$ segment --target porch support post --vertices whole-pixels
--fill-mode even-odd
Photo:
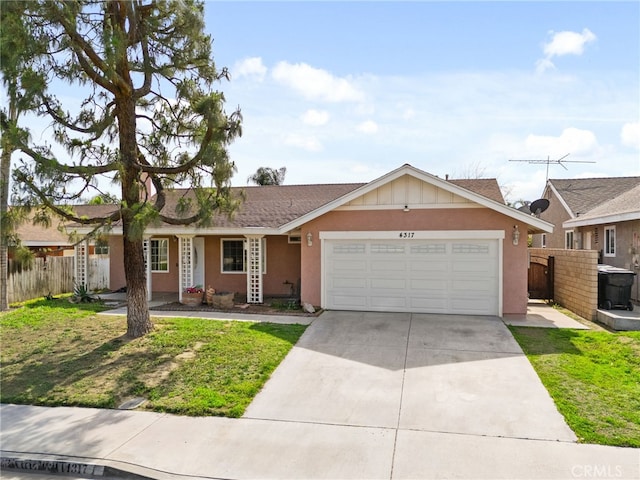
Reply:
[[[151,259],[150,236],[143,236],[143,246],[145,265],[146,282],[147,290],[147,300],[150,301],[152,300],[152,282],[151,263]]]
[[[263,279],[262,272],[263,256],[262,241],[263,235],[245,235],[246,239],[247,265],[247,303],[258,304],[263,303]]]
[[[182,302],[183,293],[186,288],[193,286],[194,271],[193,258],[193,241],[194,235],[177,235],[179,251],[178,257],[179,263],[179,301]]]
[[[75,282],[77,286],[81,285],[88,289],[88,249],[88,240],[84,240],[74,246],[74,272]]]

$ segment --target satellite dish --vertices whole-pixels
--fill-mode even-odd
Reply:
[[[525,204],[526,205],[523,205],[516,210],[518,210],[526,214],[531,215],[531,211],[529,205]]]
[[[548,199],[540,199],[533,201],[530,206],[530,209],[533,215],[538,215],[543,212],[548,208],[550,203]]]

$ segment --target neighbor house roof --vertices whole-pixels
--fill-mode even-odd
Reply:
[[[584,214],[563,223],[563,227],[567,228],[583,226],[620,222],[640,219],[640,183],[637,186],[596,207]]]
[[[25,246],[35,247],[60,246],[70,246],[74,244],[69,240],[69,234],[75,227],[54,214],[51,214],[51,225],[48,227],[41,224],[33,224],[34,215],[30,214],[16,229],[16,233],[21,242]],[[105,216],[114,211],[118,205],[73,205],[72,207],[74,212],[77,216],[90,218],[93,217]]]
[[[572,218],[582,215],[640,184],[640,177],[606,177],[602,178],[560,179],[552,179],[548,180],[547,187],[552,189]]]

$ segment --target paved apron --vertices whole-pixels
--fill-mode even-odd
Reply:
[[[424,314],[343,312],[326,312],[310,326],[245,413],[246,418],[357,426],[376,427],[515,438],[575,441],[575,436],[566,424],[520,348],[502,321],[495,317]]]

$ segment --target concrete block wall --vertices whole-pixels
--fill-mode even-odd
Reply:
[[[582,317],[591,320],[596,320],[598,289],[598,278],[597,267],[598,253],[594,250],[574,250],[539,248],[530,248],[531,255],[547,257],[551,256],[555,258],[554,293],[554,301]]]

